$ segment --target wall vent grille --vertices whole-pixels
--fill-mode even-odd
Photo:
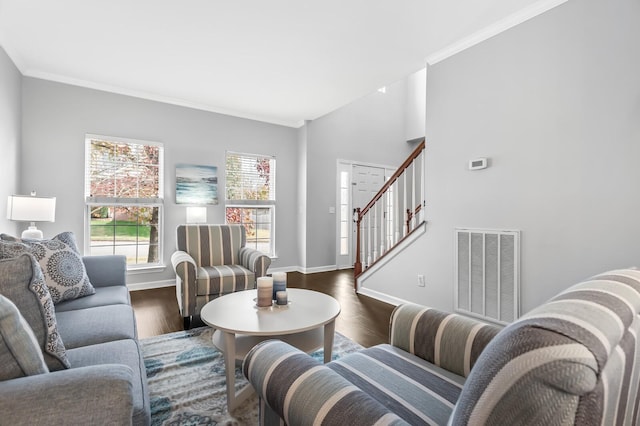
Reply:
[[[455,292],[454,296],[456,312],[465,314],[489,321],[504,324],[510,323],[519,317],[519,249],[520,231],[512,231],[471,229],[456,228],[455,233]]]

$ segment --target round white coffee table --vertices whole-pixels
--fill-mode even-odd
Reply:
[[[265,308],[258,308],[255,301],[257,294],[257,290],[246,290],[225,295],[211,301],[204,306],[200,313],[202,321],[216,330],[213,335],[213,344],[222,351],[225,359],[227,394],[227,404],[230,412],[234,409],[252,393],[252,387],[248,385],[236,393],[235,388],[235,372],[236,360],[241,361],[251,348],[261,341],[274,338],[282,340],[308,353],[324,347],[324,363],[331,361],[335,327],[335,319],[340,312],[340,305],[334,298],[323,293],[303,289],[287,288],[289,304],[284,306],[275,305]]]

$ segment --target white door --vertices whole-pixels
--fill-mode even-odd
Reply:
[[[381,166],[358,165],[348,162],[338,162],[338,197],[337,202],[338,206],[337,213],[337,265],[338,269],[352,268],[356,257],[355,253],[357,229],[353,221],[354,217],[353,210],[357,208],[363,209],[373,198],[382,187],[387,179],[393,174],[395,170]],[[372,223],[365,231],[377,236],[378,246],[382,241],[384,230]],[[377,214],[391,217],[385,213],[389,206],[378,206]],[[365,248],[361,248],[361,262],[366,266],[368,260],[362,257]],[[382,223],[379,219],[376,223]]]
[[[382,187],[385,181],[385,168],[377,167],[354,165],[352,178],[353,182],[352,189],[352,197],[353,209],[357,208],[364,209]],[[361,261],[363,266],[368,265],[376,258],[380,255],[379,249],[383,236],[383,229],[378,225],[382,222],[380,216],[386,214],[385,206],[378,204],[371,216],[372,220],[368,223],[362,224],[361,231],[368,234],[371,247],[361,247]],[[352,252],[355,262],[355,257],[357,228],[353,225],[352,230]]]

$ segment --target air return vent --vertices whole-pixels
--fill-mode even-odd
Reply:
[[[455,284],[455,311],[493,322],[504,324],[514,321],[519,315],[519,247],[520,231],[511,231],[468,229],[457,228],[455,232],[455,251],[456,257]]]

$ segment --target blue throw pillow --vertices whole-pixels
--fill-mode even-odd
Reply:
[[[0,294],[0,380],[6,380],[26,376],[49,373],[36,337],[28,324],[15,305],[7,298]]]
[[[75,240],[73,232],[63,232],[48,240],[23,240],[4,234],[0,235],[0,259],[15,257],[24,253],[30,253],[36,258],[42,269],[43,274],[54,304],[67,300],[70,300],[89,295],[94,294],[95,290],[90,282]]]
[[[58,370],[70,367],[65,348],[57,328],[57,323],[54,306],[40,267],[33,255],[26,253],[14,258],[0,260],[0,294],[11,300],[18,309],[33,331],[43,355],[48,368],[52,370]]]

